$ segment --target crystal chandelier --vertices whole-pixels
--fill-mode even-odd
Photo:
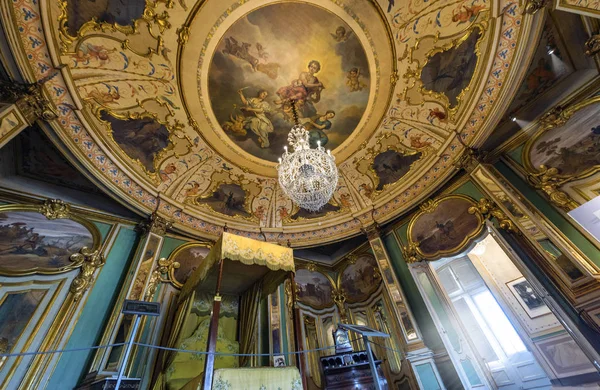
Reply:
[[[298,206],[312,212],[316,212],[329,202],[337,186],[338,178],[338,173],[334,157],[329,150],[325,150],[318,141],[317,148],[311,149],[309,142],[309,133],[304,126],[299,124],[294,102],[292,100],[292,109],[295,123],[288,136],[288,143],[293,152],[288,152],[288,146],[284,147],[285,151],[277,167],[280,185],[288,197]]]

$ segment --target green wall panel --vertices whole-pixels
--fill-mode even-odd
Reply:
[[[160,258],[168,258],[171,253],[178,247],[189,242],[184,240],[169,237],[165,237],[160,253]]]
[[[104,242],[110,230],[113,225],[111,224],[95,221],[94,220],[93,224],[97,227],[100,232],[102,238],[102,242]]]
[[[101,269],[100,273],[90,293],[72,334],[67,342],[66,349],[84,348],[94,346],[100,338],[113,307],[121,302],[114,302],[119,293],[122,282],[136,248],[137,240],[137,234],[131,229],[122,227],[119,231],[113,246],[107,256],[106,263]],[[55,370],[46,388],[50,390],[71,389],[77,385],[86,373],[87,368],[95,352],[90,350],[78,352],[67,352],[62,354]]]
[[[523,162],[522,155],[524,147],[524,143],[511,151],[507,153],[509,157],[520,165],[523,166]]]
[[[403,258],[399,245],[393,235],[388,235],[383,238],[384,244],[387,250],[394,269],[412,312],[415,319],[420,330],[425,343],[428,347],[435,350],[444,348],[434,323],[427,309],[422,297],[406,263]]]
[[[502,162],[498,162],[495,166],[498,171],[530,202],[560,231],[592,261],[600,267],[600,250],[596,247],[559,212],[540,195],[506,165]]]
[[[454,194],[459,194],[468,196],[474,198],[477,202],[480,198],[484,197],[484,195],[475,185],[472,181],[468,181],[453,191],[451,192]]]

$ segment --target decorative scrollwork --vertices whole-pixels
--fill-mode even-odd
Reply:
[[[566,193],[559,188],[573,179],[572,177],[562,178],[555,177],[560,173],[557,168],[541,165],[538,173],[531,173],[528,177],[529,182],[536,188],[544,192],[549,198],[552,203],[558,207],[568,212],[579,206],[567,193]]]
[[[308,271],[312,272],[316,272],[317,268],[316,264],[313,262],[309,262],[305,267]]]
[[[94,274],[96,270],[105,264],[105,261],[99,250],[93,251],[86,247],[83,247],[79,253],[72,254],[70,258],[73,263],[73,267],[81,267],[81,271],[73,281],[70,287],[70,291],[74,296],[75,301],[79,300],[83,294],[89,287],[93,279]]]
[[[71,212],[70,205],[58,199],[47,199],[39,208],[39,212],[45,216],[46,218],[51,220],[56,219],[60,219],[69,218]]]
[[[147,220],[140,222],[137,227],[138,231],[143,235],[147,234],[150,232],[154,233],[158,235],[162,235],[166,234],[167,230],[171,228],[174,222],[169,221],[159,215],[155,210]]]
[[[404,259],[408,264],[413,263],[420,262],[422,259],[418,251],[419,242],[409,242],[409,243],[401,248]]]
[[[467,211],[471,214],[478,214],[485,219],[489,219],[493,217],[498,220],[499,227],[507,231],[519,233],[514,224],[509,218],[494,202],[490,200],[482,197],[476,205],[471,207]]]
[[[430,199],[427,199],[419,205],[419,208],[422,212],[427,213],[431,212],[432,211],[436,208],[436,205],[434,201]]]
[[[536,13],[540,10],[545,7],[547,0],[528,0],[525,5],[524,9],[524,13],[526,13],[532,15]]]
[[[596,55],[596,54],[600,53],[600,33],[591,36],[585,43],[585,47],[586,49],[585,54],[591,57]]]
[[[150,301],[154,295],[159,284],[162,283],[170,283],[171,281],[168,277],[163,279],[163,275],[170,275],[172,270],[176,269],[180,267],[180,263],[173,260],[173,259],[159,258],[157,266],[150,277],[146,291],[144,295],[144,301]]]
[[[38,119],[42,119],[47,121],[55,119],[59,116],[50,102],[43,94],[43,85],[59,73],[56,72],[34,83],[24,84],[6,80],[0,80],[0,101],[15,103],[29,124],[33,124]]]
[[[332,292],[332,298],[337,307],[340,315],[340,318],[343,323],[347,323],[347,319],[345,303],[347,298],[346,293],[343,288],[338,288],[340,289],[334,289]]]
[[[542,128],[557,127],[562,125],[567,122],[568,118],[564,116],[564,111],[565,113],[564,107],[560,106],[556,106],[543,115],[539,120],[540,125]]]

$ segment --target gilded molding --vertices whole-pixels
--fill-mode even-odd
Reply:
[[[484,219],[489,219],[495,217],[498,221],[499,227],[507,231],[518,233],[519,231],[514,224],[504,212],[492,201],[486,198],[481,198],[477,204],[469,208],[468,211],[471,214],[475,214],[479,215]]]
[[[543,191],[548,197],[552,204],[568,212],[579,206],[569,195],[560,189],[560,187],[568,182],[572,181],[575,177],[559,178],[559,172],[557,168],[541,165],[538,173],[529,173],[528,180],[535,188]]]
[[[45,216],[48,220],[69,218],[71,214],[71,210],[70,205],[61,200],[57,199],[47,199],[39,208],[39,212]]]
[[[105,264],[105,260],[99,250],[95,250],[93,251],[86,247],[83,247],[80,252],[72,255],[71,259],[76,267],[81,267],[81,270],[79,274],[73,281],[70,287],[70,291],[74,296],[74,300],[78,301],[91,284],[96,270]]]

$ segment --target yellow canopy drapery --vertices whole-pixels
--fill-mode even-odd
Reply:
[[[196,289],[201,283],[210,277],[210,272],[221,259],[244,264],[250,266],[263,266],[276,273],[269,275],[263,286],[263,290],[277,287],[280,283],[271,286],[278,281],[283,281],[288,272],[295,272],[293,250],[279,245],[256,240],[224,232],[221,237],[211,249],[209,253],[200,265],[190,277],[183,287],[179,298],[180,302],[186,299],[192,291]],[[225,290],[231,289],[235,291],[221,291],[225,293],[243,293],[249,286],[248,282],[256,282],[268,273],[267,272],[245,273],[246,279],[241,283],[229,283],[225,286]],[[204,286],[207,290],[211,286]]]

